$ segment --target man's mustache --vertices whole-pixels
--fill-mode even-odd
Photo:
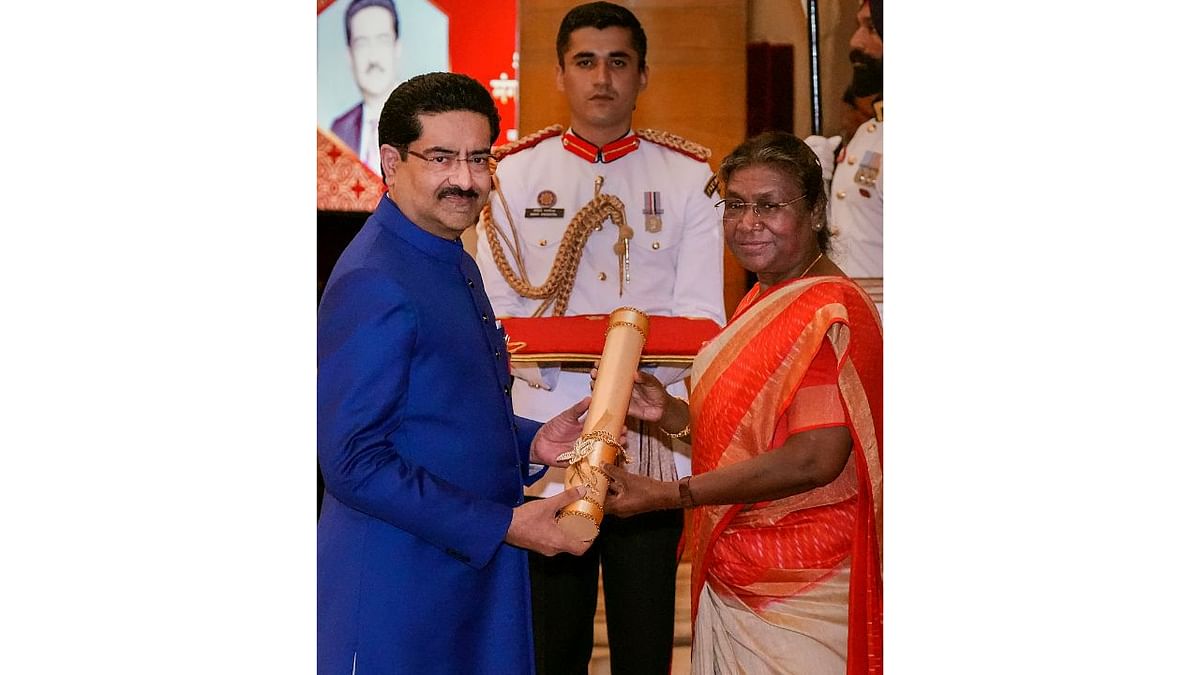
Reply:
[[[439,200],[447,197],[461,197],[475,199],[479,197],[478,191],[471,189],[467,189],[451,186],[442,189],[437,193],[437,197]]]
[[[861,49],[856,48],[851,50],[849,55],[849,59],[852,64],[858,64],[874,66],[882,69],[882,60],[873,56],[869,55]]]
[[[853,66],[851,83],[849,89],[855,97],[874,96],[883,93],[883,64],[882,60],[869,55],[859,49],[850,51],[850,60]]]
[[[373,70],[381,72],[384,72],[384,67],[378,62],[370,61],[367,66],[365,72],[369,73]]]

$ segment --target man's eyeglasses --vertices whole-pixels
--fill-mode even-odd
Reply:
[[[489,172],[489,162],[493,156],[487,153],[478,153],[469,155],[465,157],[459,157],[455,154],[443,152],[435,152],[428,155],[409,149],[406,154],[414,156],[428,163],[433,172],[439,174],[449,174],[455,171],[457,162],[465,162],[471,174],[483,175]]]
[[[747,202],[737,199],[724,199],[716,203],[715,207],[719,208],[723,206],[723,218],[727,221],[739,221],[748,208],[752,209],[755,216],[769,218],[776,214],[780,213],[783,208],[802,200],[805,196],[801,196],[787,202]]]

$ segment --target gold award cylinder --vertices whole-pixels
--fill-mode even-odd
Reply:
[[[622,306],[610,314],[604,345],[581,438],[577,443],[576,458],[567,469],[566,489],[581,485],[589,485],[589,492],[584,498],[568,505],[559,513],[558,524],[567,535],[582,541],[595,539],[603,516],[603,508],[609,480],[598,467],[605,463],[615,463],[621,449],[618,442],[627,414],[633,388],[633,382],[648,332],[649,316],[636,309]]]

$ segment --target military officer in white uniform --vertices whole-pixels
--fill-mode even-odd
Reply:
[[[851,277],[883,278],[883,98],[874,103],[875,117],[862,124],[838,157],[831,188],[831,224],[837,236],[833,254],[834,261]],[[856,70],[877,70],[882,81],[883,42],[882,37],[882,0],[863,1],[857,16],[858,26],[850,41],[851,58]]]
[[[571,222],[584,206],[596,200],[596,180],[602,181],[598,192],[619,198],[632,236],[625,240],[616,224],[604,218],[581,234],[587,237],[572,285],[559,291],[570,296],[563,315],[606,314],[620,306],[632,306],[652,315],[704,317],[724,324],[722,243],[714,197],[704,191],[712,173],[705,160],[706,149],[650,131],[630,132],[600,148],[569,130],[551,126],[504,149],[496,174],[503,195],[492,194],[490,216],[502,236],[492,235],[514,272],[516,257],[507,247],[506,237],[519,247],[529,284],[537,286],[547,281]],[[576,396],[575,401],[589,393],[590,379],[586,372],[564,372],[554,363],[538,368],[518,368],[517,375],[530,385],[514,389],[514,404],[523,415],[555,415],[563,409],[553,410],[557,400]],[[555,316],[555,301],[523,296],[506,281],[491,250],[487,228],[482,222],[479,228],[479,261],[487,290],[498,317]],[[684,370],[660,368],[656,375],[680,382]],[[681,150],[649,140],[648,135],[691,150]]]
[[[832,181],[831,219],[838,236],[834,257],[840,267],[851,277],[883,277],[883,129],[882,102],[878,102],[875,119],[861,125],[849,143],[842,151]]]
[[[634,14],[612,3],[590,3],[570,10],[559,30],[557,85],[566,95],[571,112],[570,128],[552,127],[498,149],[497,186],[479,226],[477,259],[496,315],[520,317],[609,313],[620,306],[632,306],[652,315],[704,317],[723,325],[723,242],[707,149],[667,133],[631,129],[633,106],[647,82],[645,35]],[[674,509],[626,519],[605,518],[597,541],[584,557],[570,560],[532,556],[535,642],[539,673],[586,673],[593,642],[592,629],[596,600],[597,564],[603,568],[612,672],[668,672],[672,648],[676,548],[682,528],[682,512]],[[517,368],[512,400],[517,414],[539,420],[559,413],[565,400],[574,403],[591,393],[587,368],[563,369],[556,362]],[[667,481],[691,473],[687,455],[672,456],[670,430],[630,420],[626,447],[635,471]],[[685,369],[659,367],[654,374],[683,396]],[[530,493],[545,496],[561,491],[562,470],[553,469]],[[579,259],[554,263],[561,250],[574,251],[585,240]],[[623,211],[625,228],[609,219]]]

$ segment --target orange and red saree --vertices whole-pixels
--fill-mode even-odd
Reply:
[[[791,434],[835,424],[848,426],[854,441],[852,459],[835,481],[821,488],[778,500],[746,505],[699,506],[688,514],[688,531],[693,563],[692,586],[693,621],[697,632],[692,664],[713,664],[713,654],[695,654],[696,649],[715,649],[717,670],[726,658],[740,671],[744,655],[764,653],[761,668],[796,672],[841,669],[850,674],[882,672],[882,330],[873,301],[853,282],[839,277],[813,277],[780,284],[759,297],[757,285],[741,303],[729,325],[695,359],[691,397],[694,473],[700,474],[744,461],[779,447]],[[743,650],[740,657],[722,649],[722,643]],[[697,619],[697,611],[717,613]],[[813,651],[811,663],[802,652]]]

